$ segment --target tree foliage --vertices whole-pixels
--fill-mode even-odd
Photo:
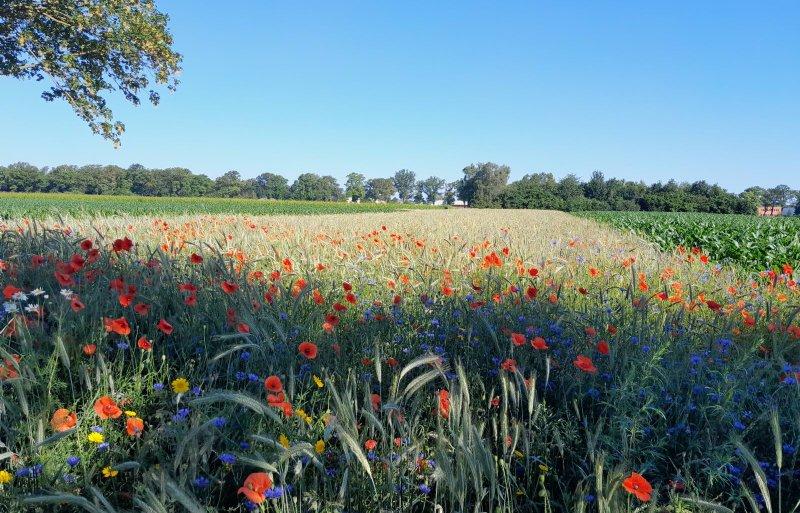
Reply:
[[[393,183],[398,195],[399,199],[403,202],[407,201],[413,197],[415,191],[416,181],[416,176],[414,172],[406,169],[401,169],[394,174]]]
[[[106,92],[118,90],[126,100],[136,105],[140,104],[142,94],[146,93],[151,104],[158,104],[160,96],[150,85],[163,85],[173,91],[178,83],[177,76],[180,70],[181,56],[172,49],[173,39],[167,28],[168,16],[158,11],[152,0],[3,0],[0,4],[0,74],[22,79],[49,80],[51,86],[41,94],[46,101],[65,100],[92,131],[118,144],[126,126],[114,117],[105,97]]]

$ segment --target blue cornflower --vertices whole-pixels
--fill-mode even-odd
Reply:
[[[193,480],[193,484],[196,488],[203,489],[207,488],[210,484],[210,480],[204,476],[200,476]]]
[[[71,467],[75,467],[76,466],[80,463],[81,459],[77,456],[69,456],[66,460],[67,464]]]
[[[217,417],[211,420],[214,426],[220,429],[224,427],[227,423],[227,419],[224,417]]]
[[[250,360],[251,356],[251,353],[248,351],[244,351],[240,354],[240,358],[242,361],[246,361]]]
[[[236,461],[236,456],[232,454],[228,453],[221,453],[218,458],[221,463],[228,465],[233,465]]]
[[[202,394],[202,389],[198,386],[196,386],[192,388],[191,391],[194,396],[201,396]]]
[[[123,341],[121,341],[117,343],[117,348],[121,350],[126,350],[129,348],[129,344]]]
[[[423,483],[419,485],[419,489],[422,493],[427,495],[428,494],[431,492],[431,488],[427,485]]]
[[[74,484],[76,481],[76,476],[68,473],[63,475],[63,481],[67,484]]]
[[[173,421],[177,422],[181,422],[185,420],[189,415],[191,411],[189,408],[182,408],[178,410],[178,411],[173,417]]]
[[[99,452],[106,452],[110,448],[110,444],[108,442],[104,442],[100,444],[99,444],[97,448]]]
[[[153,386],[154,391],[162,391],[164,387],[164,384],[160,383],[155,383]]]
[[[96,425],[91,427],[91,431],[98,433],[102,433],[104,431],[102,427],[100,426],[96,426]]]

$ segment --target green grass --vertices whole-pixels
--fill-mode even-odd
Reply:
[[[777,268],[787,263],[796,266],[800,260],[800,217],[787,217],[773,218],[727,214],[633,212],[585,212],[578,215],[609,224],[619,229],[632,231],[655,243],[663,249],[672,250],[679,246],[687,248],[699,247],[717,262],[733,264],[750,271],[759,271],[769,268]]]
[[[429,206],[394,203],[360,203],[278,200],[239,199],[204,197],[156,197],[36,193],[0,193],[0,219],[15,220],[21,218],[41,219],[54,216],[101,217],[124,215],[144,216],[149,215],[212,214],[275,215],[328,214],[372,212],[392,212],[414,208],[434,208]]]

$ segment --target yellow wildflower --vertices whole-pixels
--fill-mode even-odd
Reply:
[[[278,439],[278,442],[285,448],[289,448],[290,443],[288,438],[285,434],[281,434]]]
[[[135,411],[127,410],[123,412],[125,413],[125,415],[129,417],[136,417],[137,415],[137,413]]]
[[[5,470],[0,470],[0,485],[6,484],[10,482],[13,478],[13,475],[9,472]]]
[[[119,472],[111,467],[107,466],[102,469],[103,476],[107,478],[111,478],[117,476]]]
[[[325,442],[322,440],[318,440],[315,444],[314,449],[315,447],[315,451],[319,454],[322,454],[325,450],[326,446]]]
[[[182,394],[188,392],[189,388],[189,383],[187,379],[181,377],[172,381],[171,385],[174,393],[178,394]]]
[[[87,435],[87,439],[88,441],[96,444],[100,444],[104,442],[104,435],[100,433],[96,432],[92,432]]]
[[[322,388],[324,387],[324,383],[322,379],[315,375],[312,376],[312,377],[315,384],[318,388]]]
[[[298,409],[296,412],[296,416],[297,416],[310,425],[312,422],[312,418],[302,409]]]

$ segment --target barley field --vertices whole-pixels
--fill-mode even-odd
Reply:
[[[752,274],[716,261],[698,247],[668,249],[598,222],[555,211],[436,210],[304,216],[206,215],[59,215],[26,220],[10,217],[0,227],[0,283],[4,297],[0,337],[0,504],[8,511],[185,511],[356,512],[361,511],[452,512],[797,511],[799,502],[800,302],[793,262]]]

